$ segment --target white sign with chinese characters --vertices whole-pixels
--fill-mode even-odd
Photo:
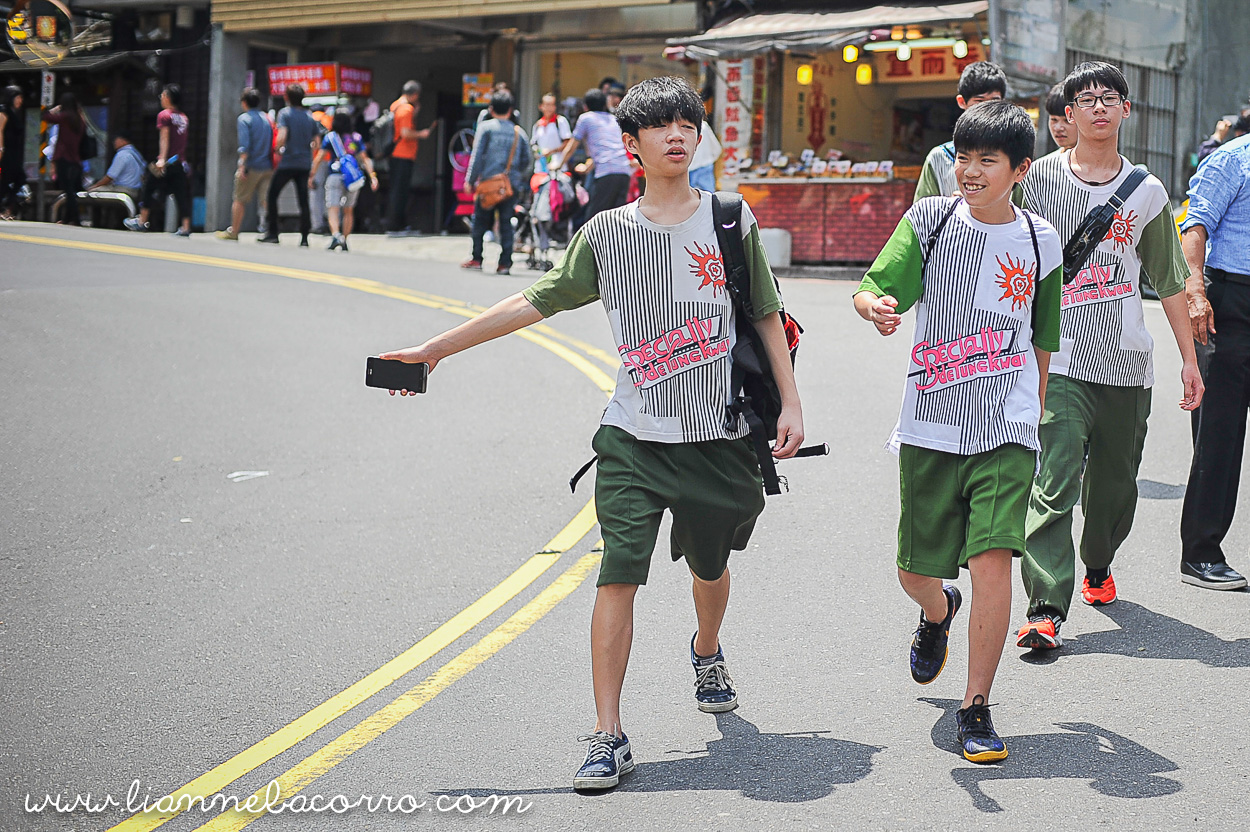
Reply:
[[[716,107],[714,125],[720,137],[723,148],[722,157],[725,175],[734,175],[738,172],[740,164],[751,157],[752,122],[753,118],[752,105],[754,83],[752,58],[736,60],[722,60],[717,62]]]

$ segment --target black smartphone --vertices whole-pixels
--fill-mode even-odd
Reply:
[[[375,356],[367,358],[367,366],[365,382],[366,386],[399,391],[406,390],[412,393],[426,393],[429,366],[425,363],[407,363],[397,360],[384,360]]]

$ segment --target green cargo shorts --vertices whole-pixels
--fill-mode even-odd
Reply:
[[[938,578],[955,579],[970,558],[992,549],[1007,549],[1021,557],[1025,550],[1025,522],[1036,463],[1036,453],[1020,444],[1009,444],[975,455],[954,454],[903,444],[899,452],[901,509],[897,566],[907,572]]]
[[[725,571],[731,550],[744,550],[764,505],[763,486],[757,461],[748,439],[676,443],[643,442],[617,426],[601,425],[592,443],[597,456],[595,498],[605,546],[597,586],[616,583],[645,585],[664,510],[672,512],[671,553],[674,562],[684,558],[695,575],[706,581],[718,580]]]

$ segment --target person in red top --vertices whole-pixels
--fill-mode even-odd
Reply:
[[[188,238],[191,233],[191,202],[188,177],[188,167],[185,157],[189,134],[189,120],[181,108],[181,88],[176,84],[168,84],[162,91],[160,99],[163,108],[157,116],[156,125],[159,132],[159,155],[153,166],[153,174],[146,179],[139,217],[124,220],[125,228],[134,231],[150,231],[149,216],[153,204],[162,204],[171,193],[176,202],[180,225],[175,235]]]
[[[432,128],[417,130],[415,125],[420,106],[421,85],[415,79],[404,83],[401,96],[389,107],[393,115],[394,147],[392,151],[389,171],[390,205],[388,229],[393,232],[403,231],[407,224],[407,212],[412,174],[418,149],[418,140],[428,138]]]
[[[85,129],[85,121],[75,97],[71,92],[62,93],[58,106],[43,112],[44,121],[58,125],[58,133],[52,159],[55,170],[55,184],[65,195],[65,207],[61,222],[68,225],[80,225],[77,194],[83,188],[83,174],[80,147]]]

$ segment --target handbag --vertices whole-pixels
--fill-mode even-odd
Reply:
[[[331,131],[329,135],[329,144],[336,155],[339,168],[338,173],[342,176],[344,185],[348,192],[357,192],[365,185],[365,175],[355,157],[347,153],[338,133]]]
[[[1077,277],[1094,251],[1105,239],[1115,220],[1117,214],[1136,189],[1149,175],[1148,171],[1136,166],[1108,202],[1091,210],[1073,234],[1064,249],[1063,282],[1067,286]]]
[[[513,196],[514,192],[509,175],[519,138],[520,130],[514,126],[514,138],[505,172],[490,177],[479,182],[475,190],[475,197],[482,208],[489,210]]]

